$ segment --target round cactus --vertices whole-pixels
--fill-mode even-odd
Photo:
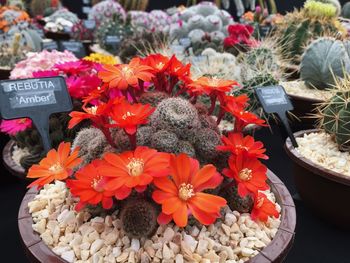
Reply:
[[[130,200],[126,201],[120,212],[120,217],[123,229],[127,235],[133,238],[151,237],[156,231],[158,226],[157,221],[158,211],[154,204],[144,199],[136,199],[134,200]]]
[[[333,39],[327,38],[320,38],[309,45],[302,56],[300,71],[301,79],[304,80],[307,86],[321,89],[332,88],[335,83],[335,78],[340,78],[344,77],[344,73],[350,71],[350,58],[348,52],[348,43]]]
[[[240,212],[241,213],[250,213],[253,207],[254,203],[254,202],[253,198],[249,195],[248,195],[244,197],[240,197],[238,193],[238,189],[237,186],[229,186],[220,190],[219,195],[220,195],[227,200],[227,203],[231,210]]]
[[[348,2],[344,4],[341,12],[341,16],[345,18],[348,18],[349,20],[350,16],[350,2]]]
[[[200,128],[200,122],[197,110],[190,102],[184,99],[180,98],[171,98],[163,100],[159,103],[157,108],[151,117],[150,122],[151,126],[159,130],[165,130],[173,132],[180,138],[183,138],[187,136],[191,136],[194,132]]]
[[[169,96],[167,93],[158,91],[154,91],[152,92],[146,92],[141,95],[139,99],[139,101],[143,104],[149,104],[155,107],[163,100],[169,98]]]
[[[335,7],[336,11],[336,15],[340,15],[341,11],[341,5],[339,1],[337,0],[317,0],[315,1],[319,2],[332,5]]]
[[[176,151],[175,150],[179,140],[176,134],[165,130],[160,130],[153,134],[151,140],[151,147],[156,149],[159,151],[163,152],[167,152],[171,153]]]
[[[196,133],[194,138],[193,138],[197,155],[202,159],[205,160],[211,160],[215,159],[218,155],[218,151],[216,149],[217,146],[221,145],[221,140],[220,135],[216,132],[209,128],[203,128],[205,129],[198,130]]]
[[[110,20],[115,16],[120,17],[118,18],[124,21],[125,21],[126,17],[126,13],[124,9],[118,2],[111,0],[105,0],[93,6],[91,11],[89,14],[89,19],[95,20],[97,25],[99,25],[106,21]]]

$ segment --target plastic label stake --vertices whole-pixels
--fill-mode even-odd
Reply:
[[[81,58],[85,57],[86,55],[85,49],[82,43],[83,42],[75,41],[61,41],[60,44],[60,49],[62,52],[66,50],[67,50],[73,53],[76,57]]]
[[[49,151],[51,148],[51,143],[49,135],[49,118],[51,114],[71,111],[73,107],[71,98],[68,92],[65,80],[63,77],[51,77],[49,78],[19,79],[17,80],[6,80],[0,81],[0,110],[2,118],[7,120],[11,119],[26,118],[30,118],[34,124],[42,138],[42,140],[45,151]]]
[[[266,86],[264,87],[259,87],[255,88],[255,92],[265,112],[269,114],[273,113],[277,114],[286,130],[289,136],[294,147],[298,147],[298,145],[289,124],[286,112],[293,110],[294,108],[287,94],[282,86]]]

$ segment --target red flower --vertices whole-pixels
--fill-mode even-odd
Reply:
[[[113,203],[112,197],[114,196],[114,193],[105,189],[105,186],[110,178],[103,177],[99,172],[97,168],[105,162],[98,160],[94,160],[92,163],[84,167],[75,173],[75,180],[71,179],[66,181],[67,186],[70,190],[73,196],[79,197],[80,201],[76,206],[76,210],[83,208],[86,204],[95,205],[101,202],[104,209],[109,209],[112,207]]]
[[[234,38],[229,36],[230,37],[227,37],[225,38],[223,43],[225,48],[227,48],[235,46],[235,45],[240,43],[239,42],[238,40]]]
[[[214,189],[222,182],[222,178],[213,165],[207,165],[200,169],[198,161],[190,158],[185,154],[181,154],[177,156],[171,156],[170,166],[171,168],[170,177],[154,178],[154,184],[158,189],[154,191],[152,196],[155,202],[162,205],[162,212],[157,219],[160,224],[168,224],[172,218],[179,227],[186,227],[188,220],[188,214],[190,213],[201,223],[207,225],[214,223],[217,218],[220,217],[220,209],[226,205],[226,200],[220,197],[213,195],[201,192],[206,189]]]
[[[239,85],[236,81],[228,80],[224,80],[216,78],[202,77],[201,77],[196,80],[194,80],[191,84],[187,85],[195,90],[199,88],[200,89],[204,90],[207,95],[209,95],[215,92],[217,92],[222,93],[231,91],[232,87],[235,86]]]
[[[147,56],[143,61],[145,65],[152,67],[156,73],[163,73],[168,68],[170,59],[167,57],[160,54],[150,54],[152,55]]]
[[[99,167],[100,174],[104,176],[111,177],[106,186],[106,189],[114,192],[115,197],[120,200],[124,199],[129,196],[133,188],[140,192],[144,191],[149,184],[153,181],[155,177],[161,177],[169,174],[169,154],[157,152],[156,150],[141,146],[139,146],[133,151],[124,152],[120,154],[108,153],[104,156],[105,163]]]
[[[263,222],[267,222],[268,218],[273,216],[273,217],[277,218],[279,217],[279,213],[276,208],[276,205],[268,199],[266,195],[263,193],[259,192],[256,196],[254,201],[254,205],[253,209],[251,213],[251,218],[254,220],[259,220]]]
[[[224,144],[225,145],[219,146],[217,146],[217,149],[223,151],[229,151],[236,155],[239,155],[245,152],[247,156],[251,158],[255,158],[268,159],[268,158],[269,157],[264,154],[266,150],[262,147],[264,146],[262,142],[258,141],[256,142],[253,137],[248,135],[244,137],[242,133],[231,133],[227,136],[229,137],[222,136],[222,140]]]
[[[229,167],[223,170],[223,174],[229,177],[234,179],[237,183],[238,188],[238,192],[241,197],[245,196],[249,193],[257,194],[259,190],[263,191],[269,189],[267,182],[267,169],[258,159],[254,158],[249,158],[244,154],[240,154],[236,156],[232,155],[229,159],[228,163]]]
[[[140,104],[142,103],[132,104],[128,103],[125,99],[123,101],[115,106],[112,111],[111,116],[114,122],[115,122],[114,126],[124,129],[127,134],[132,135],[136,133],[138,124],[139,125],[148,123],[148,117],[153,113],[155,109],[148,104]]]
[[[189,64],[185,65],[180,61],[177,59],[175,55],[173,55],[170,60],[169,62],[169,66],[167,70],[170,76],[176,77],[179,79],[184,78],[182,77],[188,76],[190,75],[190,71],[191,65]]]
[[[98,73],[98,77],[102,79],[104,83],[108,83],[109,88],[116,88],[121,90],[125,90],[130,87],[139,88],[139,81],[150,81],[153,76],[152,72],[153,70],[150,66],[142,65],[140,58],[133,58],[129,64],[121,64],[116,66],[108,65],[103,65],[103,70]]]
[[[31,183],[28,188],[35,186],[39,188],[56,180],[64,180],[68,178],[72,173],[74,168],[80,164],[82,160],[78,156],[79,152],[79,148],[75,148],[70,155],[71,148],[71,144],[63,142],[58,146],[57,152],[56,149],[52,149],[48,152],[46,157],[40,161],[40,163],[32,166],[28,172],[27,178],[39,178]]]

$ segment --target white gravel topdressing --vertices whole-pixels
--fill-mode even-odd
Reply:
[[[266,224],[252,221],[249,214],[241,214],[226,207],[223,212],[223,217],[214,224],[208,227],[202,226],[189,226],[183,229],[171,224],[159,227],[155,235],[150,239],[130,239],[126,236],[121,228],[121,223],[118,217],[118,211],[104,217],[92,217],[90,213],[83,211],[78,213],[73,209],[76,202],[71,196],[64,183],[58,181],[53,184],[46,185],[28,206],[34,222],[33,229],[38,232],[45,243],[57,254],[69,262],[89,263],[116,262],[173,262],[177,263],[186,262],[194,262],[213,263],[218,262],[241,263],[258,254],[274,237],[280,224],[280,219],[270,218]],[[271,192],[265,192],[270,200],[274,201],[275,197]],[[277,203],[278,212],[281,208]]]
[[[284,87],[287,94],[292,95],[309,98],[312,99],[322,100],[323,101],[328,100],[333,96],[334,92],[328,90],[324,90],[312,89],[306,86],[304,82],[302,81],[289,81],[287,82],[283,82],[279,83]]]
[[[17,164],[15,165],[21,166],[20,162],[21,158],[26,156],[30,155],[29,150],[26,148],[21,148],[16,145],[13,147],[12,156],[13,161]]]
[[[314,133],[306,134],[302,137],[297,138],[297,142],[299,146],[297,150],[301,155],[315,163],[323,167],[338,173],[345,175],[350,176],[350,152],[342,152],[338,150],[338,146],[333,139],[332,136],[324,132],[320,132],[318,133]]]

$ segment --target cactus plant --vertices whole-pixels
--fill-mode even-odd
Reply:
[[[194,54],[198,55],[201,52],[209,45],[215,49],[220,49],[225,38],[228,34],[227,29],[228,25],[233,24],[233,18],[227,11],[219,9],[216,5],[210,2],[202,2],[197,5],[192,6],[182,11],[176,13],[172,15],[172,23],[168,29],[170,41],[176,41],[182,44],[180,40],[186,38],[190,40],[190,46],[186,43],[186,48],[192,47]]]
[[[124,9],[128,11],[133,10],[138,10],[142,11],[146,10],[149,3],[149,0],[119,0],[118,2],[122,5]]]
[[[350,151],[350,92],[348,88],[350,83],[350,76],[347,74],[344,79],[336,81],[337,93],[329,100],[324,103],[318,107],[319,116],[319,128],[324,129],[325,131],[333,136],[338,146],[340,151]]]
[[[10,40],[4,41],[0,43],[0,67],[5,67],[11,69],[13,68],[15,64],[19,62],[20,60],[24,59],[27,51],[31,50],[25,46],[21,46],[21,34],[15,34],[12,39],[12,41]]]
[[[89,19],[91,19],[95,20],[97,25],[101,25],[104,21],[113,19],[113,17],[117,16],[121,20],[125,21],[126,17],[126,13],[124,9],[119,3],[112,0],[105,0],[93,6],[88,16]]]
[[[335,9],[331,4],[325,4],[313,1],[308,1],[303,9],[294,11],[293,13],[288,13],[277,30],[276,34],[284,51],[283,53],[286,58],[291,58],[293,63],[297,65],[300,63],[300,58],[306,46],[310,44],[314,40],[322,36],[336,36],[340,39],[346,35],[346,30],[337,19]],[[317,8],[318,12],[314,10],[315,5]],[[329,11],[333,9],[333,13]],[[334,14],[330,17],[330,13]]]
[[[128,14],[129,19],[130,17],[131,23],[137,30],[142,32],[146,31],[151,32],[162,32],[169,26],[171,21],[171,17],[165,12],[161,10],[152,10],[151,12],[137,11],[129,11]]]
[[[0,7],[0,32],[6,33],[12,26],[22,21],[26,21],[29,22],[30,18],[28,14],[26,12],[15,6],[2,6],[4,7]]]
[[[341,12],[341,16],[345,18],[348,18],[349,20],[350,16],[350,2],[348,2],[344,4]]]
[[[335,83],[335,78],[342,78],[345,72],[350,72],[350,64],[349,47],[350,43],[328,38],[321,38],[309,44],[302,57],[300,71],[301,79],[304,80],[307,86],[321,89],[332,88]]]
[[[336,14],[339,15],[340,15],[341,11],[341,5],[339,1],[337,0],[315,0],[318,2],[329,4],[333,5],[336,9]]]
[[[29,50],[33,52],[40,52],[42,48],[41,45],[42,39],[38,32],[35,29],[30,27],[29,24],[25,23],[19,23],[19,24],[12,26],[8,32],[7,33],[7,37],[12,38],[13,38],[14,35],[18,35],[18,33],[21,37],[20,43],[20,46],[24,47],[24,46]]]
[[[30,5],[30,13],[31,13],[33,17],[42,16],[48,16],[61,7],[61,4],[59,0],[31,0]]]

